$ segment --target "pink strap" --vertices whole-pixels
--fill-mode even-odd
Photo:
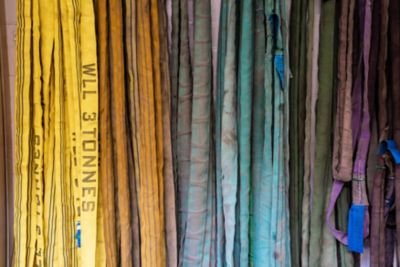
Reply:
[[[338,198],[343,188],[344,184],[344,182],[335,179],[333,185],[331,194],[327,211],[326,216],[326,223],[328,226],[330,231],[335,238],[340,242],[345,245],[349,244],[348,243],[348,234],[335,228],[335,226],[331,223],[330,219],[334,211],[335,206]],[[370,218],[369,213],[367,208],[365,213],[364,228],[364,238],[366,238],[369,234],[369,230]]]

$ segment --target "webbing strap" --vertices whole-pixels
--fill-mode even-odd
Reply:
[[[372,18],[372,0],[367,1],[362,2],[360,7],[362,25],[361,26],[362,40],[361,44],[362,48],[362,54],[360,61],[359,72],[357,73],[354,91],[360,93],[353,96],[355,106],[362,105],[358,108],[361,112],[360,118],[354,118],[353,119],[353,144],[356,149],[356,156],[353,168],[352,193],[352,206],[349,215],[349,250],[360,253],[364,252],[362,239],[363,231],[357,231],[358,228],[366,227],[369,228],[369,224],[363,224],[363,215],[360,211],[368,213],[368,209],[361,208],[364,206],[368,206],[368,202],[366,190],[366,165],[371,134],[370,131],[369,96],[369,61]],[[361,125],[360,124],[360,120],[361,117]]]
[[[347,234],[336,229],[331,222],[331,217],[333,213],[336,202],[342,190],[344,183],[351,180],[352,161],[353,153],[351,119],[352,113],[351,102],[351,88],[352,78],[351,74],[352,56],[352,49],[353,21],[355,1],[345,1],[341,7],[339,23],[338,74],[337,104],[334,136],[332,164],[332,171],[335,180],[333,184],[328,207],[326,214],[326,222],[333,236],[342,243],[348,245]]]
[[[137,180],[138,182],[140,177],[139,150],[139,134],[138,125],[140,125],[139,119],[140,115],[140,111],[138,111],[137,96],[138,91],[137,58],[137,18],[136,9],[137,1],[130,0],[125,2],[125,22],[127,26],[125,28],[125,48],[127,59],[126,63],[127,83],[127,91],[129,98],[129,104],[130,132],[131,136],[128,140],[132,148],[129,152],[129,169],[133,171],[129,171],[130,189],[132,216],[132,244],[135,249],[133,251],[133,266],[139,266],[141,250],[140,245],[140,228],[139,217]],[[103,26],[105,31],[107,30],[107,21],[105,21]],[[104,3],[104,9],[106,9],[106,3]],[[108,40],[106,35],[104,40]],[[111,153],[109,157],[113,157]],[[116,266],[116,262],[113,266]]]
[[[372,0],[362,2],[360,8],[362,43],[362,53],[354,86],[353,101],[350,96],[339,95],[339,104],[343,96],[348,102],[353,102],[353,117],[352,121],[353,143],[353,147],[356,148],[355,154],[356,156],[353,168],[352,193],[353,203],[349,215],[349,228],[352,232],[350,236],[335,229],[330,222],[330,215],[333,211],[337,199],[343,187],[343,182],[336,180],[343,177],[335,176],[341,172],[334,168],[340,167],[340,165],[335,165],[335,159],[333,166],[335,180],[331,195],[327,216],[327,222],[332,233],[338,240],[349,245],[351,251],[363,253],[363,244],[362,239],[368,235],[369,229],[369,211],[361,206],[368,206],[368,201],[366,191],[365,172],[366,174],[366,164],[371,133],[370,132],[370,123],[369,104],[368,99],[370,90],[369,77],[369,60],[372,19]],[[346,115],[337,113],[337,122],[341,120]],[[350,128],[343,127],[339,132],[343,131],[347,132]],[[354,231],[361,227],[365,231]],[[358,123],[361,118],[361,125]],[[336,148],[334,152],[339,152]]]
[[[16,56],[17,62],[15,89],[15,123],[16,121],[15,131],[16,135],[15,140],[15,172],[14,195],[14,243],[13,266],[23,267],[27,265],[26,260],[27,253],[26,249],[27,235],[27,231],[28,201],[26,192],[28,192],[29,168],[29,148],[30,132],[29,128],[30,122],[30,99],[29,99],[31,80],[31,27],[32,23],[31,14],[31,1],[17,1],[17,17],[19,24],[17,28],[17,38],[16,42],[17,50]]]
[[[142,266],[161,266],[165,261],[165,238],[162,223],[161,221],[163,217],[161,205],[163,205],[162,193],[160,193],[162,179],[157,172],[157,165],[162,163],[157,161],[156,150],[157,143],[156,136],[156,121],[155,117],[157,100],[155,98],[156,82],[152,68],[146,67],[152,65],[153,59],[152,42],[150,29],[151,29],[152,17],[147,7],[154,5],[148,0],[141,0],[136,2],[137,30],[138,88],[139,98],[138,96],[140,118],[139,137],[140,141],[139,152],[140,175],[137,185],[140,215],[141,255],[141,262]]]
[[[335,228],[330,219],[333,214],[336,202],[343,188],[344,184],[344,182],[335,180],[333,184],[332,190],[327,211],[326,218],[326,222],[331,232],[338,241],[345,245],[348,245],[348,234]],[[369,227],[365,227],[370,224],[369,223],[370,220],[369,215],[366,211],[364,217],[364,229],[363,234],[364,238],[368,236],[369,234]]]
[[[82,148],[81,155],[81,171],[80,175],[81,205],[81,258],[82,266],[96,266],[97,219],[98,175],[98,87],[96,41],[94,10],[92,1],[81,1],[81,21],[80,25],[81,37],[81,86],[79,100],[81,104],[81,112],[80,116],[81,132],[80,131]]]
[[[362,101],[360,98],[356,103],[362,104],[362,116],[361,125],[357,125],[356,127],[360,127],[360,135],[357,137],[356,142],[357,149],[355,162],[353,168],[353,176],[365,176],[366,168],[366,164],[369,145],[370,137],[370,124],[369,101],[369,64],[370,44],[371,36],[372,14],[372,0],[368,0],[363,4],[365,5],[364,16],[364,21],[362,29],[363,33],[362,36],[363,38],[362,45],[363,83],[358,84],[354,85],[362,87],[363,95],[358,97],[362,97]],[[360,204],[365,200],[356,198],[355,203]],[[358,74],[361,76],[361,73]]]
[[[353,23],[355,0],[350,1],[345,1],[341,8],[341,13],[339,23],[339,34],[338,67],[338,84],[337,95],[338,93],[335,125],[333,149],[332,170],[334,178],[343,181],[351,181],[353,152],[351,123],[352,117],[351,99],[352,83],[352,64],[353,42]]]
[[[31,211],[36,217],[35,224],[32,223],[31,232],[36,234],[35,239],[31,238],[36,242],[35,253],[35,266],[44,266],[44,259],[43,254],[44,248],[43,225],[43,135],[42,118],[43,112],[41,102],[41,92],[42,84],[40,79],[42,74],[40,56],[40,28],[39,5],[39,0],[34,0],[33,3],[33,75],[34,78],[33,83],[33,133],[34,137],[32,142],[34,152],[33,155],[33,167],[32,169],[34,186],[33,184],[34,194],[32,203],[36,209]],[[28,263],[32,266],[32,261]]]
[[[389,8],[390,16],[389,23],[390,35],[389,39],[390,41],[389,45],[391,69],[389,76],[391,79],[391,96],[390,98],[392,102],[391,127],[393,138],[395,142],[391,143],[387,143],[387,145],[392,157],[396,164],[395,171],[394,191],[395,205],[395,214],[396,230],[395,234],[397,241],[395,245],[395,251],[397,255],[396,260],[398,266],[400,263],[400,245],[398,241],[400,238],[400,165],[399,167],[400,154],[395,147],[396,143],[400,143],[400,123],[399,119],[400,111],[400,76],[397,74],[400,67],[400,54],[399,50],[400,44],[400,1],[396,0],[394,1],[390,1],[390,10]]]
[[[229,23],[227,27],[225,70],[224,68],[223,97],[221,100],[222,107],[221,122],[221,173],[222,179],[221,183],[225,238],[225,264],[228,266],[234,266],[234,247],[236,214],[236,210],[238,183],[238,140],[235,135],[230,138],[223,138],[230,133],[237,133],[238,127],[236,118],[238,110],[236,106],[237,98],[237,85],[235,76],[237,63],[235,38],[237,15],[237,5],[235,1],[229,1],[227,9],[228,15],[227,20],[236,23]]]
[[[384,206],[383,202],[384,194],[384,179],[386,171],[385,161],[383,157],[379,156],[378,161],[377,170],[373,179],[373,186],[371,206],[371,232],[370,239],[371,255],[370,259],[371,263],[371,266],[385,266],[384,261],[385,261],[384,252],[385,248],[385,244],[383,239],[381,239],[385,227],[384,216]]]
[[[99,76],[99,100],[100,120],[99,124],[100,138],[100,196],[102,197],[104,226],[104,239],[107,245],[105,249],[107,266],[112,267],[116,267],[118,263],[116,227],[116,222],[115,218],[116,214],[115,195],[115,183],[112,148],[111,111],[110,106],[111,98],[111,94],[109,78],[109,66],[108,53],[109,49],[108,18],[107,0],[99,0],[97,3],[97,20],[98,54]]]

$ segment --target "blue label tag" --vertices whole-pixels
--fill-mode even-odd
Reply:
[[[81,246],[81,226],[79,221],[77,224],[76,234],[75,237],[76,238],[77,246],[79,249]]]
[[[275,68],[278,74],[279,78],[280,85],[282,90],[284,89],[285,83],[285,78],[284,61],[284,56],[281,54],[276,54],[274,59],[275,63]]]
[[[356,205],[352,204],[352,205],[349,212],[348,229],[348,247],[349,251],[355,252],[358,253],[363,253],[364,225],[365,206],[363,205]]]
[[[387,148],[390,152],[396,164],[396,165],[400,164],[400,151],[398,151],[396,144],[394,140],[386,140]]]

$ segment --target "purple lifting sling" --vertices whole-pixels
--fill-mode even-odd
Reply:
[[[334,143],[333,168],[334,182],[326,217],[326,222],[331,232],[337,240],[346,245],[350,251],[363,253],[363,239],[369,235],[369,222],[368,201],[366,191],[366,165],[371,134],[370,130],[369,95],[369,62],[372,16],[372,0],[359,1],[360,31],[362,35],[361,44],[361,53],[358,64],[353,91],[352,86],[351,68],[353,23],[354,1],[345,1],[342,7],[339,28],[339,72],[338,99]],[[352,205],[349,214],[348,234],[338,230],[331,224],[330,218],[334,210],[335,204],[343,188],[344,183],[352,180]],[[355,154],[354,166],[351,165],[354,152]]]

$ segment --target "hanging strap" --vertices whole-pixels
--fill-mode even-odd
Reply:
[[[366,184],[365,180],[366,164],[370,139],[370,119],[368,98],[369,90],[369,60],[372,18],[372,0],[363,2],[360,8],[362,43],[362,52],[356,78],[353,99],[350,95],[351,88],[347,87],[343,88],[339,87],[339,95],[338,103],[345,103],[345,107],[349,107],[353,102],[353,111],[349,110],[345,113],[338,109],[336,120],[337,123],[348,121],[350,113],[354,117],[350,119],[350,123],[352,120],[352,141],[346,140],[356,148],[355,154],[356,156],[353,168],[352,189],[353,202],[349,214],[348,234],[335,229],[330,222],[330,216],[332,215],[336,201],[342,190],[344,183],[348,178],[348,163],[344,165],[347,162],[351,162],[351,159],[343,160],[353,154],[343,153],[338,147],[334,148],[334,159],[333,163],[334,175],[335,180],[331,194],[326,220],[329,227],[332,233],[339,241],[348,246],[350,251],[361,253],[363,252],[363,239],[369,235],[369,215],[367,207],[368,201],[366,191]],[[343,141],[344,135],[350,128],[348,124],[338,124],[335,130],[335,138],[338,142]],[[339,49],[339,57],[341,55],[344,43]],[[346,19],[343,13],[341,19]],[[357,110],[363,111],[358,115]],[[351,146],[347,146],[347,153]],[[361,124],[357,123],[361,118]],[[339,174],[347,176],[335,176]],[[360,107],[354,106],[355,105],[363,105]],[[345,90],[344,94],[340,90]],[[351,19],[349,18],[349,23],[351,23]],[[338,104],[338,108],[342,107]]]
[[[339,33],[338,70],[338,94],[336,115],[334,137],[334,141],[332,165],[333,176],[334,176],[336,180],[347,181],[351,180],[353,149],[352,148],[352,142],[351,119],[352,115],[351,104],[352,67],[353,37],[353,17],[355,1],[345,1],[342,6],[339,24]]]
[[[400,4],[400,0],[390,1],[389,17],[390,28],[390,41],[389,48],[390,54],[391,68],[389,77],[391,77],[391,89],[392,91],[390,99],[392,102],[392,114],[391,112],[392,132],[394,141],[389,143],[387,145],[393,158],[394,163],[396,164],[394,172],[395,179],[391,181],[394,185],[395,208],[396,236],[397,241],[400,240],[400,168],[399,164],[400,154],[395,147],[400,141],[400,122],[398,118],[400,114],[400,76],[397,74],[400,67],[400,54],[399,50],[400,46]],[[397,256],[397,264],[400,264],[400,246],[399,242],[394,242],[396,243],[395,247]]]
[[[328,227],[335,238],[340,242],[345,245],[348,245],[348,234],[335,228],[333,224],[331,223],[330,218],[332,215],[334,211],[335,205],[344,185],[344,182],[336,180],[335,180],[333,184],[332,190],[328,207],[326,217],[326,222],[328,226]],[[364,238],[368,236],[369,234],[369,227],[367,227],[369,224],[370,219],[368,213],[364,213],[364,227],[363,236]]]
[[[326,222],[333,236],[342,243],[347,245],[348,241],[347,234],[336,229],[331,223],[330,218],[333,213],[336,202],[343,188],[344,182],[351,180],[352,160],[353,153],[352,148],[352,137],[351,118],[352,114],[351,103],[351,77],[352,53],[353,17],[355,1],[345,1],[341,7],[339,25],[338,73],[337,109],[336,112],[334,136],[334,142],[332,164],[332,169],[335,180],[333,185],[326,215]]]
[[[384,196],[384,179],[386,172],[385,155],[380,155],[378,159],[377,170],[373,179],[372,203],[371,216],[371,233],[370,238],[371,256],[370,258],[371,266],[385,266],[385,255],[384,250],[385,244],[383,239],[381,239],[381,233],[384,232],[385,225],[384,220],[384,205],[382,200]]]
[[[98,95],[98,79],[97,70],[96,39],[95,24],[93,3],[86,1],[81,1],[81,20],[80,29],[82,38],[81,39],[81,86],[80,102],[81,104],[81,133],[80,131],[82,148],[81,153],[81,171],[80,175],[81,179],[80,184],[81,190],[81,216],[80,229],[76,232],[82,236],[78,242],[81,242],[81,254],[82,266],[96,266],[97,215],[98,197]]]
[[[386,174],[386,168],[385,161],[386,157],[379,156],[378,161],[377,170],[373,180],[372,197],[371,222],[370,251],[371,255],[370,256],[371,266],[385,266],[385,237],[384,206],[383,202],[385,186],[384,185],[384,178]],[[378,78],[378,82],[377,82],[379,90],[377,90],[378,108],[377,116],[378,118],[378,135],[381,141],[387,139],[387,113],[387,96],[386,73],[387,43],[388,19],[388,12],[389,0],[384,0],[379,2],[380,13],[379,24],[379,51],[377,67]],[[383,154],[382,150],[379,154]]]
[[[349,238],[349,242],[348,246],[350,251],[361,253],[363,252],[363,232],[362,227],[369,229],[369,223],[364,225],[364,218],[369,216],[368,207],[368,201],[366,189],[366,165],[371,134],[370,129],[369,96],[369,60],[372,19],[372,0],[364,1],[362,6],[360,6],[360,15],[362,23],[361,29],[362,35],[361,49],[362,53],[360,63],[361,63],[360,70],[357,74],[356,81],[354,91],[363,92],[357,98],[356,103],[362,104],[361,111],[361,124],[357,126],[358,120],[353,120],[353,125],[360,129],[353,132],[360,132],[354,141],[357,148],[355,161],[353,168],[352,193],[352,205],[350,209],[348,226]]]

